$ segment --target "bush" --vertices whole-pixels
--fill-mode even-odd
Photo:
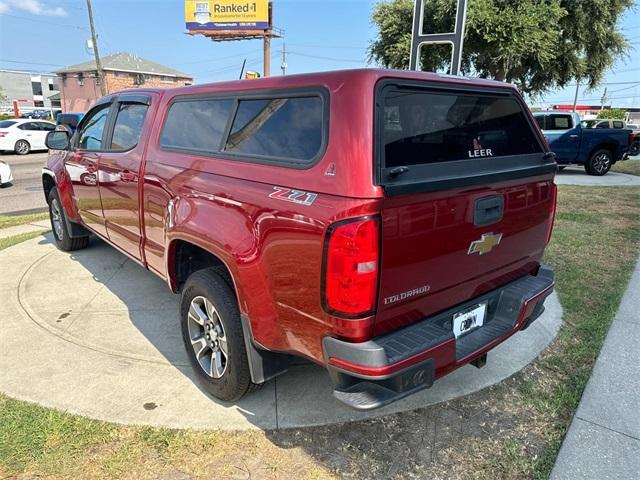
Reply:
[[[605,109],[598,113],[597,119],[617,119],[624,120],[626,115],[626,111],[622,109]]]

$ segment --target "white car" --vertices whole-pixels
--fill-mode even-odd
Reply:
[[[0,121],[0,151],[13,151],[19,155],[24,155],[33,150],[46,150],[45,139],[48,132],[55,130],[55,124],[47,121],[31,119],[9,119]]]
[[[7,163],[0,161],[0,187],[1,187],[12,182],[13,180],[12,173],[10,167]]]

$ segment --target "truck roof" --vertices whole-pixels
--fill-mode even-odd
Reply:
[[[464,77],[428,72],[420,72],[405,70],[370,68],[363,68],[311,73],[296,74],[283,76],[274,76],[248,80],[237,80],[193,85],[182,87],[150,88],[127,89],[117,93],[138,93],[147,92],[170,93],[170,96],[202,93],[214,91],[239,91],[302,87],[349,80],[354,81],[363,81],[375,84],[381,78],[392,78],[427,81],[433,81],[482,87],[516,89],[513,85],[493,80],[470,77]]]

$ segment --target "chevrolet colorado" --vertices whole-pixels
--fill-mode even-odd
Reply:
[[[184,343],[200,383],[215,397],[232,402],[286,369],[292,356],[300,356],[324,366],[332,377],[335,398],[357,409],[375,408],[432,385],[436,379],[468,363],[481,367],[489,350],[538,318],[554,284],[552,271],[539,263],[551,234],[556,205],[555,159],[518,91],[508,84],[423,73],[385,70],[352,70],[228,82],[169,89],[142,88],[115,93],[98,100],[70,139],[68,131],[51,132],[46,140],[51,152],[42,178],[57,247],[66,251],[86,247],[92,233],[165,280],[170,290],[181,295],[180,318]]]

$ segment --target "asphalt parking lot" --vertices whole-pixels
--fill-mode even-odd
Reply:
[[[11,153],[5,153],[0,156],[0,160],[9,164],[12,170],[14,180],[11,185],[0,188],[0,214],[24,212],[25,213],[39,209],[44,211],[47,206],[42,192],[41,175],[41,169],[45,165],[48,153],[44,151],[21,156]]]

